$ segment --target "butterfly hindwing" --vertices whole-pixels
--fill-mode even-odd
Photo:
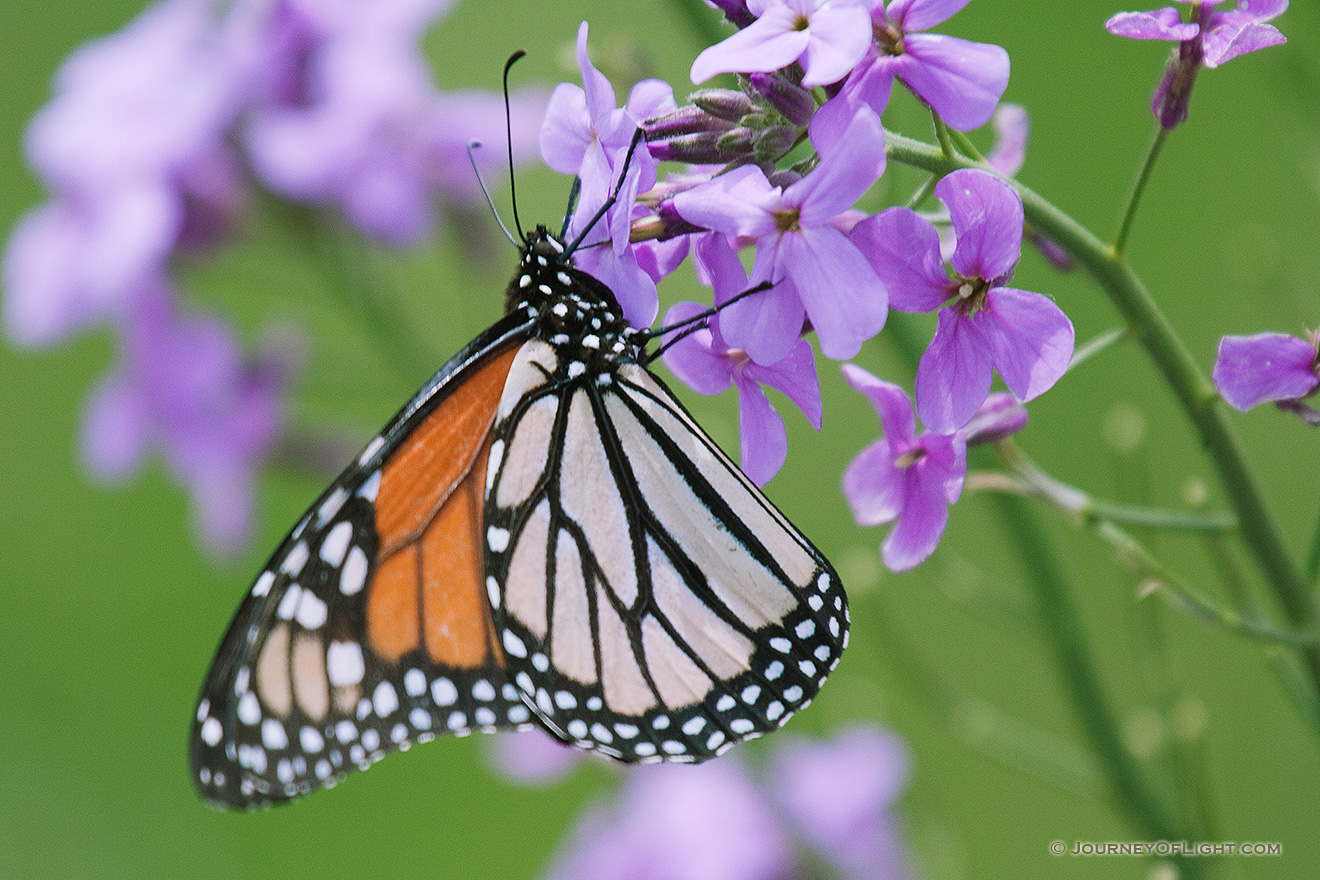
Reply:
[[[775,728],[812,699],[846,644],[848,619],[843,589],[829,564],[711,441],[658,379],[608,345],[579,345],[596,326],[524,345],[512,366],[495,425],[485,509],[488,566],[499,592],[492,597],[510,677],[545,725],[564,740],[627,761],[699,761]],[[580,304],[568,308],[565,320],[591,323],[593,310]]]
[[[202,692],[192,736],[193,779],[205,797],[218,805],[251,807],[286,799],[335,782],[387,754],[441,734],[527,726],[532,717],[506,676],[489,609],[484,571],[481,513],[491,424],[508,369],[522,340],[519,320],[510,318],[482,336],[442,369],[316,502],[273,555],[244,602],[221,645]]]

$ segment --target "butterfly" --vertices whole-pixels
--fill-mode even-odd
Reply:
[[[648,366],[653,333],[628,326],[610,289],[573,265],[570,249],[542,226],[524,238],[521,263],[506,292],[506,315],[447,362],[313,504],[273,554],[236,612],[203,685],[191,733],[192,779],[205,799],[216,806],[251,808],[294,798],[437,735],[542,728],[567,743],[627,762],[699,762],[778,727],[813,699],[847,644],[849,616],[842,584],[830,564],[713,442]]]

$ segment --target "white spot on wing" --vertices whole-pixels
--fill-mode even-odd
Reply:
[[[353,528],[349,521],[341,521],[332,527],[321,545],[319,553],[322,560],[333,567],[339,567],[343,561],[352,537]]]

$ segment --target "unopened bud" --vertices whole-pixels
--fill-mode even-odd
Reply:
[[[755,109],[751,100],[743,93],[735,90],[711,88],[696,91],[691,94],[689,100],[697,107],[709,114],[720,119],[736,123]]]
[[[1027,408],[1010,394],[1004,393],[990,394],[966,426],[962,429],[969,447],[982,444],[996,442],[1014,434],[1026,425],[1028,418]]]
[[[756,92],[766,98],[769,103],[792,124],[799,127],[805,127],[810,121],[817,108],[816,102],[810,91],[799,85],[789,82],[774,74],[764,73],[753,73],[748,76],[748,82]]]

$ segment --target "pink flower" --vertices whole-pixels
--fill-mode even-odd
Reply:
[[[947,525],[948,507],[960,497],[966,471],[966,442],[961,432],[946,434],[927,431],[917,437],[915,417],[906,393],[899,387],[879,379],[859,367],[846,363],[843,368],[846,381],[873,401],[882,424],[882,437],[855,458],[843,476],[843,488],[859,525],[872,526],[898,520],[882,545],[882,560],[893,571],[912,569],[931,555]]]
[[[916,385],[917,406],[923,422],[935,431],[950,432],[965,425],[986,399],[996,370],[1017,398],[1027,402],[1050,388],[1067,369],[1074,347],[1074,330],[1066,315],[1046,296],[1005,286],[1018,262],[1023,226],[1022,204],[1014,190],[993,174],[972,169],[953,172],[937,183],[935,193],[948,207],[957,241],[951,260],[955,275],[952,279],[945,273],[937,232],[931,224],[907,208],[891,208],[858,223],[851,234],[887,286],[895,309],[912,312],[940,309],[937,332],[919,364]]]

